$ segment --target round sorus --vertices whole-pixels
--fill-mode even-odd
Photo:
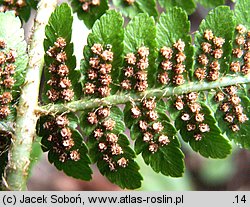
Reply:
[[[153,139],[153,135],[149,132],[145,132],[143,135],[143,141],[146,142],[151,142]]]
[[[178,51],[183,52],[185,47],[185,43],[180,39],[175,43],[174,43],[173,47],[174,46]]]
[[[205,30],[204,35],[203,35],[205,39],[209,41],[213,39],[214,36],[212,31],[210,30]]]
[[[161,48],[160,51],[160,52],[164,58],[169,59],[173,58],[172,57],[173,51],[170,47],[167,47],[165,46]]]
[[[149,146],[149,148],[148,148],[151,153],[153,154],[158,151],[159,146],[157,146],[159,145],[155,143],[151,143]]]
[[[168,137],[169,136],[164,135],[160,135],[158,138],[158,142],[162,145],[166,145],[170,143],[170,141]]]
[[[127,159],[123,157],[121,158],[117,161],[117,163],[119,166],[124,168],[127,167],[128,163],[128,159]]]

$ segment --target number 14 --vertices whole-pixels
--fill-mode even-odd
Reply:
[[[244,194],[242,197],[238,195],[235,196],[236,200],[236,203],[243,203],[241,202],[245,203],[246,201],[246,197]]]

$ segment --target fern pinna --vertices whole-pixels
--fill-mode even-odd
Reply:
[[[144,160],[155,172],[172,177],[181,177],[184,172],[184,155],[181,148],[181,141],[187,142],[194,151],[207,158],[226,158],[231,152],[231,140],[244,148],[250,149],[249,124],[250,38],[250,17],[245,8],[249,8],[250,0],[238,0],[233,11],[227,5],[214,8],[201,23],[193,39],[190,33],[190,24],[186,11],[179,7],[168,8],[157,20],[151,12],[134,15],[129,7],[123,13],[132,18],[125,27],[121,13],[115,10],[106,11],[95,23],[89,21],[87,26],[92,28],[83,51],[83,57],[80,68],[76,68],[76,60],[71,39],[73,17],[70,7],[64,3],[57,7],[51,16],[46,29],[46,38],[44,42],[45,56],[45,80],[42,90],[41,107],[36,111],[41,115],[37,125],[37,135],[42,137],[42,150],[47,151],[49,160],[58,169],[75,178],[86,180],[90,180],[92,172],[89,164],[96,164],[101,173],[111,181],[122,188],[135,189],[141,186],[142,177],[139,172],[140,168],[135,159],[140,153]],[[73,8],[84,21],[88,21],[86,13],[81,14],[84,3],[89,5],[85,12],[94,12],[96,6],[106,7],[100,4],[72,1]],[[7,92],[1,91],[1,124],[7,122],[6,115],[2,112],[12,100],[5,98]],[[113,1],[115,5],[131,6],[138,10],[141,1]],[[0,56],[1,70],[0,77],[6,78],[5,72],[9,62]],[[4,50],[5,42],[1,40],[0,49]],[[5,58],[6,54],[1,51],[0,53]],[[163,1],[159,1],[163,7]]]

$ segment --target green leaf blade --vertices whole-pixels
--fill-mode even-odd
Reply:
[[[248,149],[250,149],[250,139],[248,135],[250,132],[250,123],[249,119],[250,115],[250,110],[249,105],[250,103],[249,98],[247,98],[244,94],[240,94],[239,97],[241,99],[241,103],[240,104],[243,108],[243,114],[245,114],[248,119],[243,123],[241,123],[237,122],[237,117],[232,109],[226,113],[222,112],[221,108],[220,110],[221,105],[214,101],[214,97],[210,98],[210,103],[215,104],[213,105],[217,106],[215,110],[215,117],[222,132],[226,134],[229,139],[233,141],[241,147]],[[230,114],[234,116],[235,123],[230,123],[225,120],[226,114]],[[231,128],[233,124],[235,124],[239,127],[239,131],[232,131],[232,128]]]
[[[146,164],[151,166],[151,167],[155,172],[160,173],[167,176],[176,177],[182,177],[184,170],[184,155],[180,148],[180,143],[176,135],[177,132],[174,126],[170,124],[170,120],[166,114],[167,106],[163,100],[154,100],[155,106],[151,105],[150,104],[153,99],[145,100],[143,102],[136,105],[127,104],[124,110],[125,116],[126,117],[125,121],[127,126],[130,130],[130,135],[131,139],[135,141],[134,147],[136,154],[141,154]],[[135,107],[141,110],[141,114],[138,118],[134,117],[132,112]],[[153,120],[150,120],[148,112],[153,112],[157,113],[157,119]],[[162,125],[162,129],[159,131],[155,131],[153,125],[159,123]],[[142,127],[141,122],[146,123],[147,127],[145,128]],[[165,139],[166,143],[161,141]],[[153,109],[149,106],[153,106]],[[148,134],[149,138],[146,138]],[[150,108],[145,107],[147,106]]]
[[[128,54],[129,53],[134,53],[136,54],[138,49],[143,46],[149,48],[149,54],[148,59],[149,67],[147,68],[148,76],[148,82],[149,88],[153,86],[155,81],[154,79],[156,72],[155,62],[156,56],[156,51],[155,49],[157,44],[155,39],[156,37],[156,31],[155,22],[153,18],[154,17],[150,17],[146,14],[140,14],[136,16],[128,23],[128,24],[125,29],[124,48],[124,55]]]
[[[85,25],[90,29],[94,24],[96,20],[97,20],[109,9],[108,0],[102,0],[100,1],[100,5],[90,5],[87,10],[88,11],[84,11],[82,7],[84,3],[80,3],[79,0],[71,0],[71,5],[73,9],[73,11],[77,13],[79,19],[84,21]]]
[[[249,12],[250,13],[248,9],[245,9],[250,7],[250,1],[248,0],[239,0],[241,1],[237,1],[237,3],[235,5],[235,14],[236,20],[238,24],[242,24],[248,28],[249,30],[250,26],[250,16]]]
[[[206,71],[206,76],[208,79],[210,72],[210,64],[214,61],[218,61],[220,67],[219,72],[219,76],[225,75],[229,70],[229,64],[231,60],[232,48],[232,42],[233,34],[235,26],[235,21],[233,15],[233,13],[228,6],[220,6],[209,12],[206,18],[201,23],[199,27],[199,31],[195,35],[195,39],[194,41],[196,50],[195,51],[195,59],[194,72],[199,68],[204,68]],[[211,31],[214,37],[223,38],[225,42],[223,44],[221,48],[222,52],[222,56],[216,59],[214,53],[215,49],[219,49],[214,45],[213,40],[215,39],[207,40],[203,34],[207,31]],[[211,44],[211,49],[213,50],[209,54],[204,52],[202,48],[202,43],[207,43]],[[208,63],[204,65],[199,60],[199,55],[205,55],[208,59]]]
[[[24,31],[21,27],[21,23],[19,19],[15,16],[13,12],[8,12],[4,13],[0,13],[0,31],[1,31],[0,35],[0,39],[3,39],[6,43],[6,50],[13,49],[16,51],[17,55],[16,62],[15,60],[15,65],[17,66],[14,77],[16,81],[14,86],[15,90],[19,91],[18,87],[24,82],[24,73],[28,62],[28,58],[26,50],[27,46],[27,44],[24,40]]]
[[[207,8],[213,8],[218,6],[221,5],[225,4],[225,0],[194,0],[199,3],[203,6]]]
[[[123,43],[124,36],[123,23],[123,19],[120,13],[119,13],[114,10],[110,10],[98,20],[96,22],[93,26],[92,31],[89,35],[87,41],[88,45],[84,47],[84,59],[81,63],[81,73],[83,74],[82,83],[86,83],[89,81],[88,76],[88,71],[91,67],[90,68],[89,62],[90,58],[95,56],[90,48],[95,44],[100,44],[104,47],[111,46],[111,50],[114,56],[113,58],[112,65],[111,74],[112,82],[110,86],[111,90],[111,94],[114,94],[118,89],[117,85],[119,81],[116,77],[119,77],[120,71],[120,67],[122,63]],[[100,83],[95,83],[98,84]]]
[[[78,122],[78,118],[72,114],[65,115],[69,121],[69,124],[63,128],[58,127],[55,123],[56,118],[49,116],[41,117],[38,123],[37,127],[38,135],[42,137],[41,144],[42,142],[42,148],[44,152],[49,151],[48,156],[49,162],[55,166],[58,170],[62,170],[66,174],[77,179],[86,180],[88,181],[91,180],[92,171],[90,167],[91,162],[88,153],[88,149],[84,141],[82,136],[78,130],[73,127],[77,127]],[[74,143],[71,147],[67,148],[67,144],[65,147],[64,139],[62,136],[62,129],[67,128],[70,132],[70,137]],[[49,122],[54,123],[54,126],[52,131],[44,128],[45,124]],[[73,152],[77,158],[72,157],[74,156]],[[52,139],[48,138],[52,136]]]
[[[195,0],[171,0],[165,1],[167,0],[158,0],[160,5],[164,8],[165,8],[167,12],[169,8],[177,6],[183,8],[181,9],[187,10],[185,11],[189,14],[191,14],[195,11],[196,5],[194,1]]]
[[[68,43],[71,39],[72,33],[72,27],[73,19],[70,7],[65,3],[63,3],[55,9],[50,18],[47,27],[46,25],[46,29],[45,33],[47,38],[47,40],[44,44],[46,50],[47,49],[56,41],[58,35],[59,36],[64,37]]]
[[[61,64],[65,64],[68,68],[69,72],[64,78],[68,78],[71,82],[70,90],[73,89],[74,95],[72,100],[76,100],[80,97],[82,93],[81,86],[79,82],[80,72],[75,69],[76,65],[76,58],[73,53],[74,53],[74,46],[72,42],[71,42],[73,18],[72,14],[71,9],[68,4],[64,3],[55,9],[50,18],[48,24],[45,29],[46,38],[44,41],[44,50],[47,51],[54,46],[55,41],[56,42],[59,37],[64,39],[66,43],[65,47],[62,51],[66,53],[67,59],[64,63],[60,63],[56,62],[54,57],[51,57],[45,54],[45,76],[46,82],[51,79],[56,77],[58,80],[62,77],[53,74],[49,72],[49,68],[51,64],[55,64],[57,68]],[[42,99],[44,103],[48,103],[52,101],[48,99],[47,94],[48,90],[54,87],[58,89],[55,90],[62,92],[64,88],[58,86],[50,86],[46,83],[44,86],[44,92],[42,95]],[[55,102],[64,102],[63,98],[58,98]]]
[[[154,171],[159,173],[159,172],[166,176],[177,177],[182,177],[184,172],[184,160],[183,162],[184,156],[181,150],[177,147],[168,146],[160,148],[161,149],[154,154],[153,155],[147,151],[143,151],[142,156],[146,164],[150,165]]]
[[[190,23],[187,15],[185,11],[180,8],[175,7],[169,9],[164,13],[160,16],[159,21],[157,25],[157,34],[156,38],[158,45],[158,52],[162,47],[167,47],[171,48],[174,52],[173,56],[177,56],[177,52],[175,52],[174,44],[179,40],[183,41],[185,43],[185,47],[183,53],[186,57],[182,64],[185,66],[185,70],[183,74],[185,80],[189,82],[189,76],[192,70],[193,64],[193,60],[194,50],[192,44],[192,39],[190,34]],[[163,56],[159,54],[159,56],[157,60],[157,64],[160,70],[164,72],[161,68],[161,64],[163,60]],[[168,74],[171,82],[173,82],[173,75],[175,75],[171,70]],[[177,65],[177,61],[173,58],[169,60],[172,61],[173,68]],[[160,82],[158,85],[161,86]]]
[[[154,0],[147,0],[149,1],[139,0],[135,1],[134,3],[130,5],[125,2],[122,0],[113,0],[113,2],[114,6],[118,8],[124,15],[130,17],[128,18],[132,18],[135,16],[139,13],[146,13],[150,16],[153,16],[155,19],[158,15],[158,13],[156,7],[156,1]]]
[[[18,104],[18,100],[21,91],[20,87],[24,82],[25,71],[28,63],[28,58],[26,48],[27,50],[27,45],[24,39],[24,31],[21,27],[21,22],[19,18],[15,16],[14,12],[8,11],[4,13],[0,13],[0,39],[6,46],[0,48],[1,56],[5,56],[12,54],[14,57],[14,59],[10,61],[2,61],[0,66],[1,70],[0,81],[0,88],[1,104],[0,102],[1,114],[0,123],[1,125],[12,126],[16,118],[16,105]],[[10,93],[11,97],[5,104],[2,95],[5,93]],[[7,116],[3,115],[4,107],[10,111],[5,115]],[[4,84],[5,81],[8,81],[8,79],[13,80],[13,83],[8,84]],[[8,72],[10,69],[7,70],[8,67],[13,68],[13,72]],[[4,76],[4,72],[6,73]]]
[[[221,131],[216,124],[216,121],[213,116],[211,111],[209,109],[205,104],[201,103],[202,108],[200,113],[204,114],[205,119],[203,123],[208,124],[209,128],[209,131],[207,132],[202,133],[202,137],[201,140],[195,140],[194,136],[198,132],[194,131],[188,131],[187,128],[187,124],[180,118],[182,114],[180,114],[178,118],[175,120],[175,124],[177,129],[180,129],[180,133],[184,141],[189,143],[192,149],[207,158],[211,157],[212,158],[217,158],[222,159],[228,156],[231,152],[231,146],[228,140],[222,136]],[[190,123],[196,123],[194,122],[196,121],[191,119]]]
[[[100,171],[102,175],[106,176],[111,182],[116,184],[122,188],[131,189],[139,188],[141,186],[141,182],[142,178],[139,172],[139,168],[138,164],[134,161],[135,155],[134,151],[129,147],[130,143],[127,136],[123,134],[125,130],[124,116],[120,108],[114,106],[109,108],[109,112],[110,111],[108,116],[104,118],[100,116],[100,110],[104,110],[104,108],[101,108],[84,113],[81,118],[82,123],[81,126],[85,135],[87,135],[87,142],[89,149],[89,154],[91,158],[92,163],[97,163],[97,166]],[[104,127],[104,122],[110,119],[114,121],[115,125],[112,129],[108,129]],[[95,124],[91,124],[89,121],[90,114],[89,112],[97,114],[97,121]],[[111,141],[108,137],[112,135],[116,137],[116,140]],[[98,137],[96,135],[98,130],[101,130],[102,134]],[[115,148],[119,150],[116,153],[114,150]],[[100,146],[106,146],[103,148]],[[124,165],[120,164],[123,163]]]
[[[180,149],[180,143],[175,135],[176,131],[172,125],[166,122],[163,122],[164,129],[163,133],[165,133],[169,136],[170,143],[164,146],[159,146],[159,147],[158,151],[152,154],[148,149],[148,146],[143,148],[142,155],[143,158],[146,164],[151,166],[154,171],[158,173],[160,172],[161,173],[166,176],[177,177],[182,177],[184,172],[184,155],[182,151]]]
[[[128,164],[125,168],[119,167],[114,171],[111,171],[107,165],[106,161],[100,160],[96,163],[101,173],[107,177],[111,182],[116,184],[122,188],[131,189],[135,189],[140,187],[141,185],[142,177],[138,171],[140,169],[138,165],[134,160],[135,155],[132,149],[128,146],[129,142],[127,136],[124,134],[120,134],[118,143],[124,150],[124,154],[121,155],[129,160]]]

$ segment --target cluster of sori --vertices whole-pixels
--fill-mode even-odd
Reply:
[[[142,92],[146,90],[148,86],[147,78],[148,72],[147,74],[147,69],[149,66],[148,58],[149,52],[149,48],[142,46],[137,50],[137,54],[131,53],[126,54],[125,59],[126,65],[127,65],[124,69],[124,75],[125,79],[121,82],[121,85],[122,89],[127,90],[131,90],[133,87],[137,92]]]
[[[76,149],[72,150],[72,149],[75,145],[75,143],[72,137],[72,133],[70,128],[68,127],[69,125],[69,120],[68,120],[66,115],[60,115],[58,116],[49,118],[49,121],[48,121],[43,124],[43,128],[49,133],[47,139],[52,145],[52,151],[59,155],[59,161],[64,163],[68,160],[71,160],[76,161],[80,160],[80,154],[78,149]]]
[[[203,80],[206,78],[210,81],[214,81],[218,79],[220,74],[219,69],[220,71],[220,65],[219,61],[223,56],[223,52],[222,48],[224,43],[225,43],[225,39],[221,37],[216,37],[211,30],[205,30],[203,37],[205,40],[205,42],[202,42],[201,46],[202,50],[202,54],[199,55],[197,61],[201,67],[197,68],[195,71],[195,75],[198,80]]]
[[[66,46],[66,40],[59,36],[54,44],[54,46],[50,47],[46,53],[53,61],[50,65],[49,64],[48,70],[51,75],[51,79],[47,81],[47,83],[51,88],[47,91],[46,95],[47,95],[49,100],[53,102],[60,100],[66,101],[70,101],[74,98],[74,93],[72,89],[70,89],[71,87],[71,82],[69,78],[68,77],[69,73],[69,69],[65,62],[66,62],[67,58],[67,54],[64,50]]]
[[[155,110],[156,106],[156,101],[152,98],[148,98],[150,99],[145,99],[139,106],[135,105],[131,108],[131,114],[132,118],[136,119],[140,119],[138,123],[139,128],[143,135],[142,138],[144,142],[148,143],[148,150],[153,154],[158,151],[159,147],[167,145],[170,143],[169,137],[164,133],[162,132],[164,128],[164,127],[160,121],[159,122],[159,117],[157,111]]]
[[[122,148],[119,144],[119,139],[118,135],[112,132],[115,128],[116,122],[111,118],[110,117],[110,108],[106,107],[102,107],[94,111],[88,113],[87,119],[88,123],[92,125],[96,125],[96,127],[92,135],[94,138],[98,143],[98,149],[102,154],[102,159],[106,162],[109,167],[110,171],[115,171],[120,167],[124,168],[127,167],[129,160],[123,156],[124,152]]]
[[[205,117],[203,113],[202,114],[202,109],[201,105],[197,102],[198,96],[199,95],[195,92],[191,92],[187,94],[182,96],[178,96],[176,100],[175,101],[174,105],[177,110],[181,111],[180,117],[183,122],[185,122],[186,127],[187,131],[193,134],[194,138],[196,141],[200,141],[202,138],[204,133],[209,132],[210,130],[210,126],[206,123],[205,122]]]
[[[16,11],[15,12],[15,14],[18,15],[18,9],[19,9],[27,5],[25,0],[3,0],[2,6],[1,4],[0,7],[0,12],[4,12],[10,10]]]
[[[236,28],[237,33],[236,36],[235,43],[235,47],[233,50],[233,61],[230,66],[230,70],[233,72],[241,72],[246,75],[250,73],[250,31],[246,31],[248,30],[242,25],[238,25]],[[244,61],[240,61],[240,60],[242,57],[243,56]]]
[[[90,57],[89,62],[90,69],[88,69],[87,73],[86,82],[84,87],[83,90],[86,95],[93,95],[96,93],[101,97],[106,97],[110,95],[111,88],[110,87],[111,82],[112,84],[112,79],[111,75],[112,67],[113,56],[112,47],[109,43],[104,48],[101,43],[100,45],[99,43],[95,43],[91,48],[92,52],[92,57]]]
[[[227,86],[229,87],[225,87],[223,91],[219,91],[214,97],[215,101],[219,103],[220,103],[220,109],[224,114],[225,112],[224,120],[229,124],[229,128],[234,132],[236,132],[240,130],[240,125],[247,121],[248,117],[243,112],[244,110],[242,105],[241,104],[241,100],[239,96],[237,94],[238,89],[237,86]]]
[[[136,1],[134,0],[124,0],[125,3],[129,5],[131,5]]]
[[[186,59],[185,53],[184,55],[185,44],[180,38],[178,41],[174,43],[172,48],[170,47],[165,46],[160,49],[160,52],[163,58],[163,59],[160,64],[159,69],[160,71],[158,75],[158,81],[163,85],[169,84],[170,82],[174,84],[175,85],[180,85],[184,84],[185,80],[183,74],[185,71],[185,65],[184,63]]]
[[[15,51],[11,49],[7,52],[6,49],[6,43],[5,41],[0,39],[0,119],[5,119],[10,113],[9,104],[11,103],[12,99],[11,90],[14,85],[15,81],[13,77],[16,67],[14,64],[16,60],[16,53]]]
[[[100,0],[79,0],[80,3],[82,3],[82,9],[84,12],[88,12],[91,7],[94,6],[99,6],[100,4]]]

